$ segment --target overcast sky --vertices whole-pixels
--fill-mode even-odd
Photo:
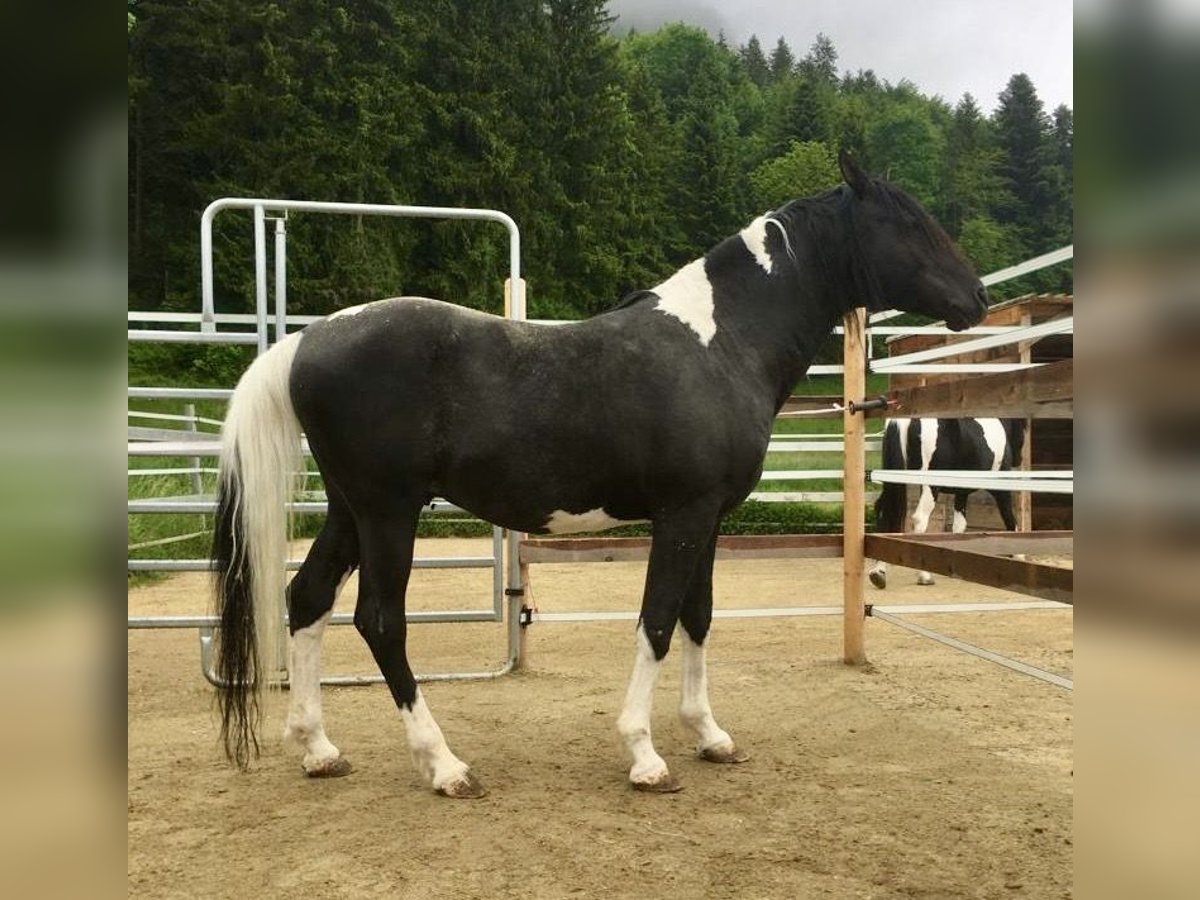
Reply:
[[[1021,71],[1030,76],[1048,113],[1063,102],[1072,107],[1072,0],[741,0],[609,0],[609,10],[620,17],[614,29],[621,35],[631,26],[646,32],[666,22],[682,21],[706,28],[714,36],[722,29],[730,46],[741,46],[755,33],[768,56],[782,35],[798,59],[806,55],[818,31],[828,34],[837,50],[839,71],[873,68],[878,77],[895,83],[906,77],[928,96],[938,95],[953,105],[968,91],[986,112],[992,111],[1010,76]]]

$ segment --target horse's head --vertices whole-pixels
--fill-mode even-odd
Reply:
[[[865,296],[858,298],[871,309],[892,308],[943,319],[953,330],[961,330],[979,322],[987,311],[987,292],[970,264],[959,254],[947,234],[914,198],[886,180],[869,177],[845,150],[839,156],[842,174],[850,189],[851,221],[858,252],[856,279]]]

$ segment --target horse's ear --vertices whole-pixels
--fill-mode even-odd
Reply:
[[[869,195],[872,189],[871,181],[864,171],[860,168],[853,156],[844,149],[839,152],[839,164],[843,178],[852,189],[856,196],[862,199]]]

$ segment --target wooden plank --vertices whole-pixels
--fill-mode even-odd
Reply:
[[[951,546],[986,554],[1025,554],[1051,556],[1069,556],[1073,554],[1073,531],[1065,530],[1022,532],[1016,531],[996,530],[959,533],[943,532],[921,534],[909,533],[893,535],[918,543]],[[883,536],[875,533],[867,538]]]
[[[643,561],[648,559],[651,539],[647,537],[622,538],[608,537],[604,538],[528,538],[520,542],[519,558],[522,564],[587,562]],[[807,534],[803,535],[725,535],[718,537],[717,559],[778,558],[839,558],[842,553],[842,536],[838,534]]]
[[[1045,365],[1036,369],[971,377],[943,383],[889,391],[888,397],[894,404],[885,412],[872,410],[869,415],[891,417],[947,417],[980,416],[1044,418],[1071,418],[1073,414],[1073,360],[1067,359]]]
[[[852,402],[860,402],[864,398],[867,366],[864,339],[866,319],[865,310],[856,308],[846,315],[844,322],[844,399],[843,431],[844,435],[843,491],[844,497],[843,531],[843,662],[857,666],[865,663],[864,632],[865,605],[863,596],[865,559],[863,538],[865,531],[864,511],[866,478],[865,467],[865,415],[850,411]]]
[[[1013,497],[1018,531],[1029,532],[1032,527],[1032,494],[1027,491],[1020,491]],[[1032,467],[1033,419],[1027,417],[1024,422],[1025,436],[1020,453],[1020,461],[1016,467],[1028,472]],[[1032,362],[1032,344],[1024,343],[1019,346],[1020,360],[1023,364]],[[1032,324],[1032,314],[1026,311],[1021,318],[1021,325],[1026,328]]]
[[[966,549],[953,542],[935,542],[894,535],[868,535],[865,540],[866,552],[871,558],[906,567],[963,579],[971,582],[1065,603],[1073,603],[1073,570],[1045,564],[1006,558]]]

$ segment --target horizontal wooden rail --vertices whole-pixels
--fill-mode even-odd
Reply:
[[[519,558],[521,564],[546,563],[641,561],[648,559],[651,539],[647,537],[627,538],[532,538],[523,540],[520,545]],[[720,559],[794,558],[838,558],[842,555],[843,539],[841,534],[806,534],[802,535],[725,535],[718,538],[716,557]]]
[[[894,535],[868,534],[865,539],[865,552],[868,557],[885,562],[962,579],[976,583],[1070,604],[1073,596],[1073,569],[991,555],[995,553],[1040,553],[1055,555],[1051,548],[1069,532],[1018,532],[981,535]],[[1004,534],[1013,534],[1013,540],[1004,539]],[[985,546],[989,552],[981,552]]]
[[[1069,418],[1073,417],[1073,359],[1066,359],[1047,364],[1034,369],[975,377],[905,389],[892,390],[887,395],[892,404],[886,412],[871,411],[868,415],[894,417],[984,417]]]

